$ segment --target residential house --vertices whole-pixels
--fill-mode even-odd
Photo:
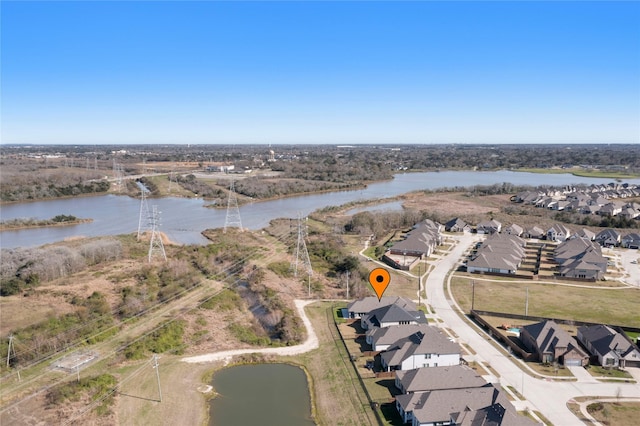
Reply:
[[[514,235],[519,237],[523,234],[524,230],[522,227],[516,224],[513,224],[506,228],[505,227],[504,233],[511,235]]]
[[[622,205],[618,203],[610,202],[600,207],[597,214],[601,215],[602,216],[615,216],[622,212]]]
[[[621,246],[625,248],[634,249],[639,249],[640,247],[640,235],[637,233],[631,233],[621,238]]]
[[[423,367],[432,367],[458,365],[460,362],[460,357],[461,349],[459,345],[451,340],[441,331],[437,328],[432,326],[423,332],[418,332],[398,341],[389,347],[386,351],[381,354],[381,362],[383,367],[386,371],[399,370],[406,370]]]
[[[440,233],[442,225],[431,220],[427,219],[415,225],[412,230],[407,233],[404,239],[393,244],[385,254],[385,259],[395,267],[400,268],[407,269],[406,257],[417,258],[423,258],[429,256],[442,241],[442,237]],[[403,256],[401,263],[395,260],[393,256]]]
[[[544,321],[524,326],[520,331],[520,338],[526,348],[537,355],[539,361],[543,363],[551,363],[555,362],[567,366],[583,366],[588,364],[589,357],[580,347],[577,341],[556,323],[551,320]]]
[[[607,259],[602,255],[600,246],[592,241],[584,238],[573,238],[557,246],[554,252],[554,259],[559,265],[558,272],[560,276],[572,278],[577,278],[595,280],[602,279],[607,269]]]
[[[562,224],[557,223],[553,225],[550,229],[548,229],[546,234],[547,240],[554,241],[566,241],[571,236],[571,231],[567,227]]]
[[[366,333],[366,341],[371,347],[373,351],[382,351],[388,349],[393,344],[400,340],[418,332],[426,333],[426,328],[431,327],[425,323],[421,323],[419,324],[410,324],[396,325],[385,327],[373,327],[368,329]]]
[[[501,223],[493,219],[482,222],[477,225],[476,229],[478,234],[492,234],[500,232],[502,227]]]
[[[459,218],[454,218],[445,223],[444,227],[445,231],[450,232],[471,232],[471,226]]]
[[[396,405],[405,422],[411,422],[411,426],[462,425],[505,425],[529,426],[536,424],[532,420],[518,415],[514,407],[509,401],[505,394],[492,385],[476,388],[437,390],[396,396]]]
[[[541,239],[545,237],[546,235],[545,231],[540,228],[536,226],[533,227],[528,229],[524,232],[522,236],[525,238],[537,239]]]
[[[594,240],[604,247],[614,247],[619,245],[621,241],[621,236],[619,232],[613,229],[604,229],[597,234]]]
[[[486,386],[487,382],[474,370],[467,366],[463,365],[454,365],[426,368],[420,368],[396,372],[395,385],[403,394],[447,389],[474,388]]]
[[[578,339],[588,350],[592,355],[597,356],[599,364],[606,367],[626,368],[627,367],[640,367],[640,351],[627,337],[620,333],[605,325],[594,325],[592,326],[582,326],[578,328],[577,335]]]
[[[583,228],[576,233],[575,232],[574,237],[584,238],[592,241],[595,240],[596,234],[588,229],[584,228]]]
[[[515,274],[525,255],[525,250],[526,242],[521,238],[514,235],[502,234],[494,234],[489,237],[481,244],[473,258],[467,262],[467,271],[471,273],[486,272],[508,274]]]
[[[346,311],[343,315],[345,318],[358,319],[376,309],[394,304],[403,308],[409,311],[413,311],[417,310],[416,304],[412,301],[405,298],[394,296],[383,296],[380,300],[375,296],[369,296],[353,301],[347,305]]]
[[[417,309],[411,310],[394,303],[390,305],[375,309],[366,314],[362,315],[361,320],[361,326],[365,331],[375,327],[383,328],[398,325],[421,324],[426,324],[427,322],[424,312]]]

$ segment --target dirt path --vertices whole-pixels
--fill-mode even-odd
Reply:
[[[309,319],[306,314],[303,307],[316,301],[313,300],[295,300],[294,302],[300,317],[301,317],[307,332],[307,339],[302,344],[293,346],[272,348],[254,349],[253,348],[223,351],[184,358],[181,361],[189,363],[209,363],[222,360],[226,363],[230,361],[234,356],[245,354],[256,353],[276,355],[295,355],[304,353],[310,351],[319,347],[318,339]]]

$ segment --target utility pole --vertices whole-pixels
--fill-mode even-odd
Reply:
[[[346,275],[346,298],[349,299],[349,278],[350,272],[351,271],[347,270]]]
[[[155,369],[156,373],[158,390],[159,394],[159,402],[162,402],[162,395],[160,381],[158,358],[157,354],[154,354],[153,358],[154,364],[153,368]]]
[[[242,231],[242,226],[241,219],[234,186],[234,181],[232,177],[230,181],[230,186],[228,198],[227,209],[223,231],[225,234],[228,227],[234,226],[239,227]]]
[[[474,310],[475,292],[475,280],[472,280],[472,304],[471,308],[472,312]]]
[[[528,287],[526,287],[526,291],[525,308],[525,317],[529,316],[528,315],[528,310],[529,298],[529,294]]]
[[[421,305],[421,272],[420,265],[418,265],[418,292],[419,300],[418,309]]]

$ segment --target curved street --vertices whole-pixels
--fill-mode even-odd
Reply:
[[[503,387],[511,386],[526,398],[526,401],[513,401],[517,409],[527,408],[541,412],[549,421],[556,425],[568,426],[573,425],[585,426],[567,407],[567,403],[571,398],[590,396],[607,397],[640,398],[640,385],[636,383],[610,382],[600,382],[590,377],[580,376],[577,381],[554,381],[550,379],[539,379],[529,376],[515,363],[521,361],[496,348],[489,342],[490,338],[481,329],[473,327],[460,317],[457,306],[444,286],[447,281],[447,274],[454,268],[468,248],[479,238],[475,235],[465,234],[457,238],[457,244],[447,255],[435,261],[434,268],[426,279],[425,288],[427,301],[447,326],[457,334],[459,342],[469,345],[476,353],[471,359],[490,365],[499,375],[499,381]],[[638,373],[634,371],[634,377]]]

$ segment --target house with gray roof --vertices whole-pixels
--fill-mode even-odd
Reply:
[[[584,228],[575,233],[574,237],[584,238],[592,241],[596,239],[595,238],[596,234],[588,229]]]
[[[427,322],[424,312],[417,309],[411,310],[394,303],[392,304],[375,309],[361,316],[361,326],[364,330],[368,330],[374,327],[382,328],[397,325],[426,324]]]
[[[536,354],[540,362],[545,363],[550,363],[557,362],[566,366],[583,366],[588,364],[589,357],[580,347],[577,341],[556,323],[551,320],[544,321],[524,326],[520,331],[520,338],[525,347],[531,352]]]
[[[471,232],[471,226],[466,223],[466,222],[459,218],[454,218],[445,223],[444,227],[445,231],[450,232]]]
[[[520,236],[523,234],[524,230],[522,227],[516,224],[513,224],[508,227],[504,229],[504,233],[511,235]]]
[[[532,226],[534,227],[529,228],[524,232],[522,236],[526,238],[536,239],[540,239],[545,238],[546,234],[544,230],[536,226]]]
[[[525,240],[515,235],[503,234],[493,234],[484,241],[477,250],[476,254],[467,263],[467,271],[471,273],[488,272],[492,273],[515,274],[525,255],[525,248],[526,244]]]
[[[463,365],[454,365],[452,366],[443,366],[427,368],[420,368],[403,371],[401,370],[396,372],[395,385],[403,394],[448,389],[452,389],[473,388],[486,386],[487,382],[474,370],[467,366]]]
[[[413,229],[406,234],[404,239],[393,244],[385,254],[388,259],[392,261],[394,267],[399,267],[390,255],[407,256],[421,258],[429,256],[442,242],[442,236],[440,233],[443,225],[428,219],[414,225]]]
[[[348,304],[346,310],[345,318],[358,319],[376,309],[394,304],[403,308],[409,311],[413,311],[417,310],[416,304],[412,301],[405,298],[394,296],[383,296],[380,300],[375,296],[369,296],[354,301]]]
[[[431,326],[423,332],[418,332],[398,341],[389,347],[385,352],[381,353],[381,362],[383,367],[386,371],[399,370],[405,370],[424,367],[432,367],[458,365],[460,362],[460,356],[461,350],[460,345],[454,342],[436,327]]]
[[[419,324],[412,324],[394,325],[386,327],[373,327],[367,330],[366,335],[366,341],[371,347],[373,351],[381,351],[385,350],[398,341],[418,332],[425,332],[426,328],[431,327],[425,323],[421,323]]]
[[[621,241],[621,234],[617,231],[613,229],[604,229],[597,234],[594,240],[604,247],[614,247],[619,245]]]
[[[558,271],[559,275],[565,277],[595,280],[602,279],[607,269],[607,259],[602,255],[600,246],[592,241],[585,238],[573,238],[558,245],[554,251],[554,260],[559,264]]]
[[[640,367],[640,351],[627,337],[608,326],[604,325],[595,325],[591,326],[582,326],[577,329],[577,338],[587,349],[592,355],[597,356],[599,364],[605,367],[623,368],[630,367]]]
[[[640,247],[640,235],[637,233],[631,233],[621,238],[621,246],[625,248],[634,249],[639,249]]]
[[[505,394],[492,385],[486,387],[462,389],[436,390],[411,394],[401,395],[396,398],[396,405],[405,422],[411,422],[411,426],[462,425],[511,425],[528,426],[536,424],[526,417],[517,414],[514,406],[510,403]]]
[[[571,231],[567,227],[562,224],[556,223],[552,227],[548,229],[546,234],[547,240],[552,241],[566,241],[571,235]]]
[[[502,224],[492,218],[491,220],[478,223],[476,227],[477,234],[490,234],[499,233],[501,230]]]

